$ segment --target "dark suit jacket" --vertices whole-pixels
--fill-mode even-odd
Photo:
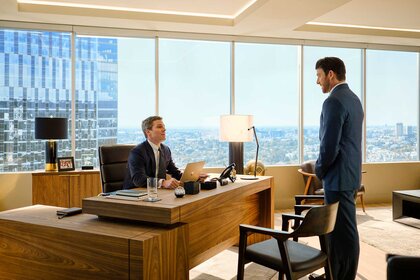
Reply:
[[[134,148],[130,153],[128,160],[126,175],[124,183],[124,189],[128,189],[138,187],[145,187],[146,185],[147,177],[156,177],[156,164],[153,149],[147,140],[146,140]],[[182,174],[178,168],[175,165],[172,159],[170,149],[166,145],[162,144],[160,145],[161,153],[161,160],[163,157],[163,161],[159,165],[158,179],[166,179],[166,173],[179,180]]]
[[[364,115],[362,106],[359,99],[349,88],[347,84],[337,85],[323,104],[320,120],[320,129],[319,133],[320,141],[320,151],[315,168],[315,172],[318,178],[322,179],[324,188],[330,191],[356,190],[360,187],[361,179],[362,151],[361,147],[362,143],[362,127]]]

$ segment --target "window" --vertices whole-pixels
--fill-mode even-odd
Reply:
[[[367,105],[366,124],[367,162],[378,162],[411,161],[418,160],[417,145],[419,91],[418,87],[419,79],[418,53],[393,51],[367,50],[367,60],[366,100]]]
[[[98,146],[120,143],[138,143],[144,139],[141,129],[141,121],[155,112],[155,48],[154,39],[93,37],[89,36],[77,36],[76,41],[76,150],[75,165],[80,168],[81,158],[96,158]]]
[[[323,101],[329,96],[327,94],[323,94],[320,86],[316,84],[316,74],[315,65],[318,59],[328,56],[333,56],[341,58],[346,66],[346,80],[351,90],[360,98],[362,93],[362,53],[361,49],[332,48],[326,47],[304,47],[304,72],[303,76],[304,80],[304,115],[304,161],[317,159],[319,152],[319,124]]]
[[[167,139],[166,143],[171,149],[173,158],[179,168],[191,161],[206,160],[206,167],[228,165],[228,144],[219,141],[219,121],[220,115],[229,114],[230,102],[230,43],[224,42],[161,39],[159,45],[159,114],[163,117],[167,130]]]
[[[298,144],[299,72],[298,65],[298,47],[282,45],[237,43],[235,47],[235,113],[240,114],[253,115],[260,147],[259,158],[263,163],[273,165],[298,163],[299,159]],[[255,141],[251,143],[245,143],[244,150],[244,162],[255,160],[256,146]]]
[[[70,33],[0,29],[0,136],[0,171],[4,172],[19,171],[30,171],[44,168],[45,156],[45,140],[34,140],[34,125],[35,117],[42,117],[49,116],[70,118],[71,114],[69,104],[71,99],[70,88],[70,70],[71,62],[69,49],[64,46],[70,45]],[[59,140],[58,151],[60,156],[67,156],[71,154],[70,140]]]

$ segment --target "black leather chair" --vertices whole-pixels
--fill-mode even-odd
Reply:
[[[122,189],[123,187],[126,172],[128,157],[130,152],[136,145],[117,144],[115,145],[105,145],[98,148],[99,153],[100,173],[101,174],[102,190],[104,192],[110,192]]]
[[[420,279],[420,257],[411,256],[393,255],[387,255],[387,280],[403,280]]]
[[[326,235],[332,231],[335,225],[338,206],[338,203],[311,208],[305,216],[294,215],[303,222],[294,232],[289,232],[247,225],[240,225],[240,239],[239,248],[238,271],[237,279],[240,280],[244,278],[244,267],[245,263],[251,261],[270,268],[279,271],[279,279],[283,279],[284,274],[287,280],[298,279],[315,271],[324,266],[326,279],[332,279],[330,262],[328,256],[328,249],[326,243]],[[308,237],[310,236],[319,236],[320,244],[320,250],[307,245],[289,240],[296,237]],[[247,239],[249,234],[257,233],[271,236],[273,238],[247,246]]]

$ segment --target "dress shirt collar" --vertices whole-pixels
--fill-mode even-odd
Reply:
[[[344,81],[342,82],[341,82],[337,84],[331,89],[330,93],[332,93],[336,87],[343,84],[348,84],[346,83],[348,82]]]
[[[154,151],[156,154],[160,148],[160,144],[159,146],[153,143],[147,139],[148,142]]]

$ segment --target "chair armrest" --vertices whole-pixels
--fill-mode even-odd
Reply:
[[[310,177],[315,177],[317,176],[313,173],[310,173],[306,172],[301,169],[297,169],[299,170],[297,171],[303,175]]]
[[[271,236],[277,239],[284,240],[288,239],[290,235],[290,233],[286,231],[281,231],[273,229],[263,227],[248,225],[244,224],[240,224],[240,235],[248,235],[251,233],[257,233]]]
[[[300,224],[300,222],[298,223],[296,223],[296,221],[302,221],[304,218],[305,217],[301,215],[291,214],[282,214],[282,231],[288,231],[288,227],[290,219],[291,220],[295,220],[295,225],[296,224]]]
[[[322,200],[324,199],[324,195],[295,195],[295,204],[297,205],[301,205],[302,201],[305,200]]]

